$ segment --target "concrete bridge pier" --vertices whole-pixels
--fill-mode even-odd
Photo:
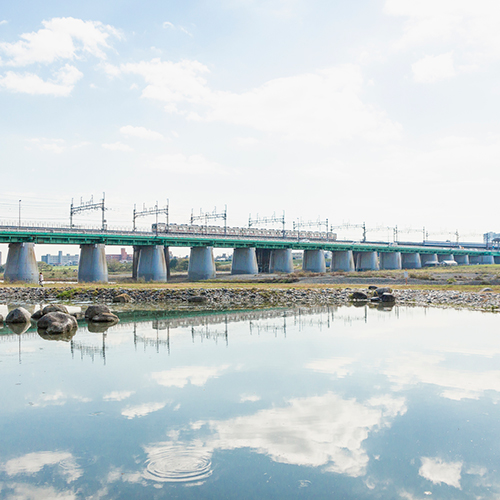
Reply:
[[[257,261],[256,250],[255,248],[235,248],[233,252],[231,271],[231,274],[258,274],[259,270]]]
[[[167,269],[163,245],[148,245],[140,247],[137,269],[137,276],[140,280],[142,277],[146,281],[167,282]]]
[[[332,251],[331,271],[353,272],[355,271],[355,267],[353,253],[350,249],[346,251]]]
[[[192,281],[211,279],[216,277],[216,272],[215,263],[213,255],[213,247],[191,247],[188,269],[188,279]]]
[[[141,246],[134,246],[133,249],[133,261],[132,274],[132,278],[137,281],[137,271],[140,253],[140,250]]]
[[[378,255],[376,251],[371,251],[367,252],[358,252],[356,260],[356,270],[358,271],[379,270]]]
[[[34,250],[34,243],[26,242],[24,243],[10,243],[7,258],[4,275],[4,279],[7,281],[22,281],[30,283],[38,283],[38,268]]]
[[[275,273],[277,272],[282,273],[289,273],[293,272],[293,268],[292,249],[273,249],[270,256],[269,273]]]
[[[438,254],[438,259],[440,263],[446,261],[453,261],[455,260],[453,254]]]
[[[382,252],[379,254],[380,264],[380,269],[388,270],[401,269],[402,265],[401,252]]]
[[[304,250],[303,257],[303,263],[302,268],[304,271],[308,271],[318,273],[322,273],[326,272],[326,268],[325,253],[323,250]]]
[[[258,272],[263,273],[269,273],[270,258],[272,250],[265,248],[257,248],[256,251],[256,255],[258,267]]]
[[[469,256],[466,254],[462,254],[460,255],[454,255],[454,258],[458,265],[469,265]]]
[[[84,244],[80,246],[81,251],[78,272],[78,282],[108,282],[108,271],[105,253],[105,244]]]
[[[472,254],[469,259],[471,265],[474,264],[494,264],[495,260],[493,256],[489,255],[476,255],[472,256]]]
[[[420,254],[421,264],[422,267],[436,265],[438,265],[439,261],[437,254]]]
[[[402,253],[402,268],[405,269],[419,269],[422,267],[420,255],[419,253]]]

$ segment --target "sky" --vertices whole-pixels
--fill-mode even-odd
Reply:
[[[497,220],[498,161],[500,150],[500,30],[500,5],[497,0],[356,0],[277,0],[93,1],[21,0],[3,3],[0,13],[0,140],[2,192],[0,199],[0,223],[18,223],[20,205],[23,223],[68,224],[70,204],[105,198],[108,227],[131,227],[133,208],[169,205],[171,223],[188,223],[192,212],[222,212],[227,204],[228,226],[247,226],[249,217],[285,214],[289,229],[294,221],[328,220],[332,226],[367,223],[369,239],[391,239],[393,226],[398,226],[400,239],[420,241],[424,226],[431,239],[454,239],[457,229],[461,241],[482,240],[482,233],[500,230]],[[77,215],[75,224],[100,225],[100,212]],[[338,230],[338,234],[361,239],[361,230]],[[139,223],[145,227],[155,220],[144,218]]]

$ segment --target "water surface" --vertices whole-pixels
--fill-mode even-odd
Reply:
[[[145,498],[322,498],[349,499],[498,498],[500,494],[500,410],[500,333],[498,315],[466,311],[396,307],[390,310],[347,307],[187,315],[156,312],[154,318],[138,313],[123,314],[121,323],[105,331],[91,331],[82,323],[75,336],[61,340],[40,337],[34,328],[19,334],[0,328],[0,374],[1,386],[0,431],[0,497],[5,498]]]

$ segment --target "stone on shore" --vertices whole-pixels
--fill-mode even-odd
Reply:
[[[121,294],[114,296],[112,301],[114,302],[112,303],[128,303],[132,301],[131,296],[126,293],[121,293]]]
[[[48,334],[62,334],[70,332],[77,329],[78,327],[76,319],[72,316],[66,313],[58,311],[54,311],[43,315],[38,322],[38,329],[43,330]]]
[[[368,298],[367,294],[366,294],[363,292],[358,291],[354,291],[351,295],[351,299],[354,300],[367,300]]]
[[[18,307],[9,312],[4,322],[12,324],[30,323],[31,319],[31,315],[26,309],[22,307]]]

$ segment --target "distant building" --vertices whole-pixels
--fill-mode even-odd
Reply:
[[[120,254],[107,254],[106,256],[106,260],[109,261],[115,260],[121,262],[132,262],[133,260],[133,255],[127,253],[125,248],[121,248],[121,250]]]
[[[41,257],[41,261],[49,265],[57,265],[61,266],[68,265],[78,265],[79,261],[79,255],[71,255],[69,254],[63,255],[62,251],[59,251],[57,255],[52,255],[48,254]]]
[[[483,234],[483,239],[485,244],[487,248],[496,247],[498,248],[500,243],[500,233],[490,232]]]

